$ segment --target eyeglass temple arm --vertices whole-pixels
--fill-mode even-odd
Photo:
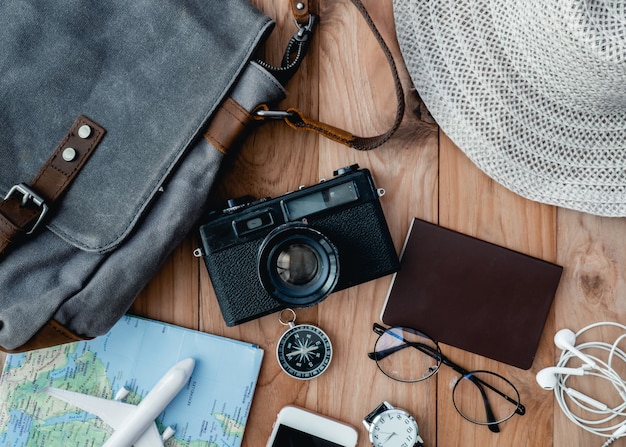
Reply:
[[[488,399],[484,389],[479,382],[483,382],[471,375],[470,379],[477,387],[481,395],[483,402],[486,414],[487,421],[489,422],[488,426],[489,430],[495,433],[499,433],[500,429]]]
[[[492,385],[475,376],[468,371],[453,362],[442,354],[441,357],[441,362],[450,367],[456,372],[469,379],[478,387],[485,401],[486,400],[486,396],[484,392],[483,386],[489,389],[499,395],[510,403],[516,406],[515,413],[519,415],[524,415],[526,411],[524,405],[509,396]],[[491,412],[490,408],[487,412]]]
[[[381,350],[376,351],[368,353],[368,357],[373,360],[381,360],[407,347],[412,347],[429,356],[437,360],[439,360],[441,357],[437,351],[432,350],[432,348],[426,345],[419,343],[411,342],[404,340],[404,344],[398,345]]]
[[[488,422],[488,426],[489,430],[495,433],[499,433],[500,429],[490,403],[483,387],[483,385],[489,388],[507,400],[514,402],[516,406],[521,405],[499,390],[489,384],[474,376],[469,374],[468,371],[458,365],[450,360],[441,353],[441,362],[451,368],[462,376],[460,380],[464,377],[466,377],[477,387],[482,399],[486,414],[486,418]]]
[[[488,383],[475,376],[470,372],[466,371],[464,375],[466,377],[478,386],[483,386],[488,388],[492,391],[499,395],[510,403],[516,406],[515,413],[519,415],[524,415],[526,410],[524,405],[509,396]]]
[[[415,342],[410,342],[403,337],[397,334],[393,334],[393,336],[403,343],[386,349],[368,353],[369,358],[376,360],[381,360],[394,353],[407,347],[412,347],[440,362],[450,367],[460,374],[465,375],[467,371],[450,360],[441,353],[440,350],[424,344]],[[373,331],[379,335],[381,335],[387,330],[382,326],[374,322]]]
[[[442,355],[440,351],[429,346],[421,343],[410,342],[400,335],[392,333],[392,336],[404,343],[403,344],[394,346],[386,349],[368,353],[368,358],[375,360],[381,360],[390,355],[409,346],[416,348],[421,352],[439,361],[442,360]],[[377,323],[373,323],[373,331],[380,336],[388,330]]]

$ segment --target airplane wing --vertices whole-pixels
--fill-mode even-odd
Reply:
[[[113,428],[117,429],[126,418],[136,409],[135,405],[109,399],[105,399],[76,392],[50,387],[45,387],[42,391],[97,416]]]
[[[105,399],[76,392],[50,387],[46,387],[42,391],[97,416],[113,428],[117,429],[129,416],[136,409],[135,405],[109,399]],[[148,447],[163,446],[163,440],[155,423],[153,423],[134,444],[134,447]]]
[[[152,424],[141,436],[133,445],[136,447],[150,447],[163,446],[163,440],[157,428],[156,423],[152,423]]]

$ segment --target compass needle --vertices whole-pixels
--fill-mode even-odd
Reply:
[[[282,370],[290,376],[302,380],[312,379],[323,373],[329,367],[332,356],[332,345],[326,333],[316,326],[308,324],[295,325],[295,312],[291,309],[285,309],[279,316],[280,323],[290,327],[280,338],[276,348],[277,360]],[[291,312],[291,319],[286,321],[282,318],[285,312]]]

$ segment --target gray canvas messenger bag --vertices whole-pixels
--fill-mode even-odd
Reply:
[[[313,23],[307,1],[290,2],[299,28],[279,70],[255,61],[255,53],[273,27],[273,21],[245,0],[187,0],[137,1],[115,0],[103,2],[33,0],[25,2],[9,1],[0,3],[0,262],[0,350],[23,351],[90,338],[106,333],[130,306],[173,249],[186,236],[201,214],[224,155],[255,120],[253,115],[260,107],[265,111],[285,97],[283,75],[297,69],[300,48],[309,45]],[[308,119],[295,110],[284,114],[291,127],[313,130],[357,149],[370,149],[387,140],[396,128],[378,137],[360,138]],[[397,124],[403,116],[403,94],[399,90]]]

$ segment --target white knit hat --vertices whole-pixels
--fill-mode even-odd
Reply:
[[[488,175],[514,192],[533,200],[605,216],[626,216],[626,0],[394,0],[394,12],[399,43],[411,77],[421,98],[442,129],[471,160]]]

